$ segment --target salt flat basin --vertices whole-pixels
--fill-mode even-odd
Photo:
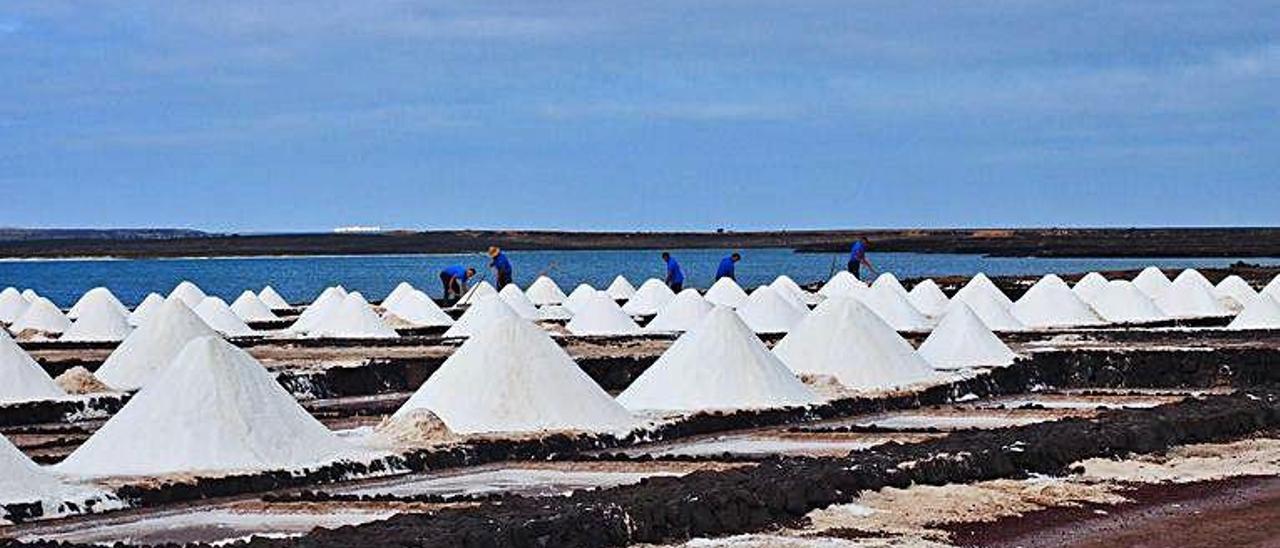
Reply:
[[[657,457],[688,457],[730,455],[743,458],[778,456],[843,456],[853,451],[871,448],[892,441],[907,443],[924,440],[932,436],[919,434],[798,434],[773,432],[726,435],[674,443],[669,443],[637,448],[627,451],[630,455],[649,455]]]
[[[1032,406],[1048,409],[1083,409],[1122,408],[1136,409],[1141,408],[1149,408],[1181,400],[1184,396],[1170,395],[1132,395],[1038,394],[1032,394],[1016,397],[1002,398],[976,403],[975,406],[981,408],[998,408],[1015,409],[1026,406]]]
[[[363,484],[359,487],[331,490],[333,494],[368,496],[385,495],[403,497],[430,495],[447,497],[485,495],[499,493],[529,496],[564,496],[583,489],[612,487],[637,483],[645,478],[659,476],[682,476],[690,470],[671,467],[663,468],[637,466],[631,470],[614,467],[596,467],[587,469],[541,466],[504,466],[496,468],[490,467],[459,472],[418,474]]]
[[[1026,425],[1069,417],[1086,417],[1095,414],[1095,409],[1050,409],[1040,410],[986,409],[962,407],[935,409],[923,409],[879,414],[858,418],[818,423],[812,427],[816,430],[841,427],[872,428],[895,430],[935,430],[946,431],[970,429],[991,429]]]
[[[300,536],[318,528],[334,528],[346,525],[356,525],[389,518],[395,512],[346,510],[338,512],[269,511],[242,509],[231,507],[215,507],[206,509],[187,510],[139,515],[131,519],[81,523],[64,530],[55,529],[22,537],[26,541],[43,540],[82,543],[106,543],[123,542],[133,544],[192,543],[223,543],[256,535],[278,537]]]

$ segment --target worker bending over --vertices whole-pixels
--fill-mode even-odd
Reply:
[[[446,300],[455,300],[461,297],[467,291],[469,279],[476,274],[475,268],[465,268],[460,265],[452,265],[441,271],[439,276],[443,286]]]
[[[740,254],[735,252],[721,260],[717,269],[715,279],[728,278],[736,282],[735,269],[735,263],[741,260]]]
[[[666,266],[666,276],[665,280],[666,284],[673,292],[678,293],[683,289],[684,277],[681,267],[677,261],[667,252],[663,252],[661,256]]]

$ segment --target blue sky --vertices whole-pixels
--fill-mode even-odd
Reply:
[[[1276,1],[775,1],[734,0],[626,2],[257,0],[225,2],[5,0],[0,15],[0,226],[175,226],[239,231],[314,230],[352,224],[413,228],[648,229],[1011,226],[1276,225],[1280,205],[1280,6]]]

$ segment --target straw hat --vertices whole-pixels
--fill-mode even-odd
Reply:
[[[489,257],[495,257],[499,254],[500,250],[497,246],[489,246],[487,253]]]

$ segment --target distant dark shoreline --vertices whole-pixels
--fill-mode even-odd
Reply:
[[[1280,228],[1013,229],[939,229],[725,232],[630,232],[470,231],[397,232],[373,234],[335,234],[210,235],[144,239],[70,238],[0,241],[0,258],[114,257],[119,258],[358,255],[475,252],[494,244],[511,250],[606,250],[629,249],[755,248],[772,247],[791,248],[801,252],[844,252],[855,237],[864,234],[873,240],[872,251],[979,254],[1014,257],[1280,257]]]

